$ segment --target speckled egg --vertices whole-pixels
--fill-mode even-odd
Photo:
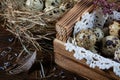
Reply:
[[[43,10],[46,12],[54,9],[56,7],[52,6],[48,6],[50,7],[47,7]]]
[[[104,34],[102,30],[103,29],[101,29],[97,27],[96,27],[94,28],[93,29],[94,34],[95,32],[97,42],[102,40],[103,36],[104,38]]]
[[[26,3],[26,7],[30,9],[31,10],[35,11],[39,11],[43,10],[44,4],[43,0],[27,0]]]
[[[45,3],[45,7],[53,6],[56,7],[54,6],[59,6],[61,4],[62,0],[46,0]]]
[[[45,8],[44,12],[45,10],[45,15],[48,17],[56,19],[56,18],[60,17],[62,13],[61,14],[61,9],[60,8],[56,8],[52,6],[47,7],[49,8]]]
[[[70,9],[74,6],[74,2],[68,1],[66,3],[62,3],[59,8],[62,10],[63,10],[63,12]]]
[[[103,39],[102,43],[103,43],[102,51],[105,56],[109,57],[113,57],[114,55],[115,50],[119,48],[120,46],[120,41],[118,37],[114,36],[107,36]]]
[[[96,36],[95,35],[91,29],[86,29],[88,30],[82,30],[77,34],[75,40],[76,38],[76,42],[78,46],[83,47],[89,50],[94,51],[95,51],[94,47],[95,47],[96,40]]]
[[[64,3],[64,1],[62,1],[62,3],[57,6],[58,5],[55,6],[51,5],[47,6],[44,10],[45,14],[44,13],[45,17],[48,17],[53,20],[60,18],[63,14],[72,8],[74,4],[73,3],[73,2],[68,1]],[[54,0],[50,0],[53,1],[54,2]],[[58,0],[55,1],[56,3],[57,1]],[[50,2],[49,0],[48,2]],[[46,0],[46,2],[47,2],[47,1]],[[59,3],[59,2],[58,1],[58,3]]]
[[[110,35],[112,35],[120,37],[120,23],[115,21],[114,21],[112,25],[109,26],[109,31]]]

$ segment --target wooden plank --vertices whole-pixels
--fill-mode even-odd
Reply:
[[[115,80],[116,79],[116,80],[119,80],[120,78],[113,73],[111,70],[104,71],[97,68],[93,69],[88,66],[88,65],[87,66],[85,62],[86,62],[85,60],[77,60],[73,57],[73,52],[69,52],[65,50],[65,47],[64,44],[66,44],[64,42],[61,41],[56,39],[54,40],[54,51],[55,53],[59,53],[60,55],[63,55],[64,57],[67,57],[68,59],[70,59],[79,65],[80,64],[83,65],[85,67],[93,71],[93,72],[96,72],[96,74],[99,74],[102,75],[103,77],[107,77],[107,78]],[[79,70],[77,71],[77,74]],[[65,65],[66,63],[64,63]],[[73,67],[73,66],[72,66]],[[79,69],[79,68],[78,68]],[[84,68],[83,68],[84,69]]]
[[[67,17],[67,22],[65,22],[64,26],[62,23],[63,27],[67,25],[68,23],[69,25],[69,22],[73,21],[73,17],[74,19],[77,15],[78,17],[78,14],[80,14],[84,12],[85,9],[86,11],[86,8],[90,7],[91,4],[90,4],[89,0],[88,0],[81,6],[83,7],[79,6],[78,5],[78,9],[76,11],[72,11],[72,13],[69,13],[72,15]],[[87,6],[88,5],[90,6]]]
[[[95,79],[100,80],[110,80],[108,78],[101,75],[95,72],[90,69],[87,68],[82,65],[75,62],[69,59],[63,55],[62,55],[58,53],[56,53],[55,56],[55,62],[62,67],[73,72],[86,77],[91,80],[97,80]]]

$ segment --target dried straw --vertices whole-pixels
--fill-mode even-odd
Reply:
[[[39,40],[39,43],[38,40],[46,39],[49,40],[53,41],[51,40],[56,36],[52,36],[55,34],[55,24],[58,19],[58,18],[62,17],[60,16],[57,18],[55,18],[47,17],[45,12],[39,11],[35,12],[30,10],[25,7],[25,1],[27,0],[0,0],[0,16],[1,20],[0,21],[1,27],[3,27],[8,31],[12,33],[19,41],[20,42],[23,49],[21,50],[21,54],[20,52],[18,59],[17,57],[17,61],[21,56],[23,53],[23,51],[29,55],[31,54],[31,50],[34,51],[39,51],[44,50],[48,51],[47,50],[42,48],[40,44],[41,44]],[[67,0],[69,1],[74,1],[72,0]],[[66,0],[65,0],[66,3],[68,1]],[[44,72],[44,71],[45,70],[41,71]],[[45,77],[44,75],[42,76]],[[51,49],[53,49],[52,47]],[[41,73],[43,74],[45,73]]]
[[[28,44],[29,44],[33,45],[36,50],[40,50],[41,48],[41,47],[37,41],[36,40],[46,39],[50,40],[51,39],[45,36],[47,36],[53,34],[55,34],[55,23],[57,19],[55,20],[51,20],[51,18],[45,16],[45,13],[43,12],[37,11],[39,12],[30,11],[29,9],[25,8],[25,0],[2,0],[0,1],[1,5],[1,10],[3,11],[0,11],[1,12],[0,15],[3,16],[5,25],[4,26],[7,30],[13,34],[19,39],[20,39],[21,43],[22,45],[23,43],[23,45],[27,43]],[[67,0],[64,1],[67,2]]]
[[[21,5],[20,4],[19,2],[18,6],[13,6],[18,4],[17,3],[16,1],[19,1],[17,2],[21,1],[21,3],[23,6],[22,1],[22,0],[3,0],[2,2],[1,0],[2,8],[4,8],[4,12],[0,14],[3,16],[4,16],[5,22],[4,28],[5,26],[6,28],[6,29],[12,33],[19,39],[20,39],[21,43],[27,43],[31,44],[38,50],[42,49],[41,48],[37,41],[34,40],[38,39],[37,40],[42,38],[40,37],[34,37],[32,32],[30,31],[33,30],[33,27],[38,26],[39,26],[40,29],[39,30],[43,29],[44,27],[45,29],[46,24],[42,18],[40,17],[44,14],[41,12],[36,13],[24,10],[25,11],[21,11],[17,8]],[[14,3],[12,2],[14,1]]]

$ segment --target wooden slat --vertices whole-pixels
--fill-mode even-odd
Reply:
[[[95,77],[97,80],[99,77],[103,77],[99,79],[102,80],[109,80],[110,79],[115,80],[119,80],[120,78],[114,74],[111,70],[104,71],[97,68],[93,69],[91,68],[87,65],[86,65],[85,61],[86,62],[85,60],[77,60],[73,57],[73,53],[71,51],[71,53],[65,50],[65,46],[64,45],[65,43],[59,40],[55,39],[54,42],[54,48],[55,56],[55,60],[57,64],[62,66],[64,68],[71,71],[75,72],[80,75],[82,74],[87,77],[91,79],[92,74],[90,77],[90,74],[88,74],[88,71],[92,73],[93,75],[97,75],[97,78]],[[70,62],[70,64],[68,64],[65,62],[62,61],[64,60],[59,60],[58,57],[59,55],[60,57],[60,55],[64,57],[63,59],[65,58],[66,61]],[[83,69],[84,70],[85,69],[84,73],[80,73],[80,71],[78,70]],[[76,69],[74,68],[71,69],[71,67],[75,67],[76,65],[77,68]],[[82,67],[77,67],[80,66],[81,65]],[[87,74],[85,74],[86,72]]]
[[[66,22],[70,22],[67,20],[69,20],[75,15],[77,15],[74,13],[79,13],[76,11],[78,11],[85,7],[85,3],[87,6],[86,2],[87,4],[89,0],[82,0],[82,1],[78,3],[65,15],[64,16],[64,17],[59,20],[58,24],[62,24],[60,25],[66,24]]]
[[[55,62],[59,65],[67,70],[69,70],[80,75],[81,77],[81,75],[86,77],[91,80],[109,80],[109,79],[99,74],[94,72],[90,69],[86,68],[82,65],[74,62],[75,61],[70,60],[66,57],[58,53],[56,53],[55,56]]]
[[[83,12],[83,10],[85,10],[86,7],[87,7],[87,5],[90,5],[90,3],[89,0],[86,0],[83,4],[81,4],[81,6],[80,5],[78,7],[76,7],[77,9],[75,11],[72,9],[71,13],[70,13],[71,15],[70,16],[64,16],[67,17],[67,20],[63,20],[63,23],[61,25],[63,25],[63,26],[69,23],[73,18],[75,18],[76,15],[78,15],[80,12]],[[63,24],[64,23],[64,24]]]
[[[78,3],[68,12],[63,16],[65,17],[63,17],[56,23],[61,24],[63,24],[66,20],[67,22],[68,16],[71,16],[71,11],[73,14],[73,12],[80,7],[77,6],[83,3],[81,2]],[[63,23],[63,21],[64,21],[64,22]]]

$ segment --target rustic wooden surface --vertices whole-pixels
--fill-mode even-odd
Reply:
[[[94,80],[120,80],[120,77],[116,76],[112,71],[113,70],[104,70],[104,71],[97,68],[94,69],[90,68],[87,64],[86,66],[85,60],[76,60],[73,56],[73,52],[71,52],[71,53],[65,50],[64,42],[61,41],[57,39],[55,39],[54,42],[54,46],[55,58],[55,62],[62,67],[72,72],[76,73],[81,76],[83,76],[89,79]]]

